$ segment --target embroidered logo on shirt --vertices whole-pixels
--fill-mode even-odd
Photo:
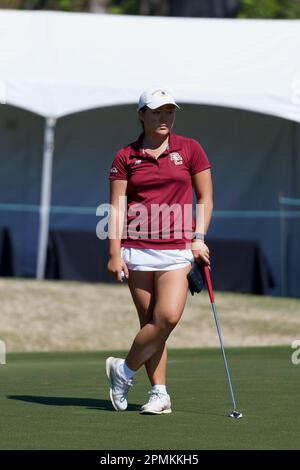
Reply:
[[[136,165],[141,163],[143,161],[141,160],[137,160],[133,163]]]
[[[170,160],[174,162],[175,165],[181,165],[183,162],[183,160],[179,153],[174,152],[176,153],[171,153],[170,156]]]
[[[118,171],[116,167],[112,167],[110,171],[110,173],[118,173]]]

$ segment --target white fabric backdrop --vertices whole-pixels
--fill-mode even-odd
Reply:
[[[152,85],[165,84],[172,88],[178,101],[188,103],[197,103],[219,105],[257,111],[283,117],[300,122],[300,20],[244,20],[147,17],[51,12],[8,11],[1,10],[0,18],[0,100],[45,116],[59,117],[74,112],[102,106],[135,103],[142,89]]]

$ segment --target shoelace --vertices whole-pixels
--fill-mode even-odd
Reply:
[[[157,401],[155,400],[160,399],[167,395],[164,393],[162,393],[158,391],[149,391],[148,394],[150,395],[149,402],[153,401]]]
[[[121,385],[117,385],[117,386],[114,391],[114,395],[117,397],[120,397],[120,401],[124,401],[126,399],[126,395],[127,395],[130,388],[131,387],[137,382],[132,379],[127,379],[127,380],[120,377],[119,380],[121,383]]]

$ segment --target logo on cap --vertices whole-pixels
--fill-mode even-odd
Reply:
[[[159,94],[164,96],[168,94],[164,91],[165,90],[159,89],[155,91],[151,94],[153,95],[159,93]]]

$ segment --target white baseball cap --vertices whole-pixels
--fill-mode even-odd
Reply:
[[[155,109],[159,107],[167,104],[171,104],[175,106],[180,109],[176,103],[173,96],[171,91],[165,88],[154,88],[143,91],[139,99],[138,111],[145,106],[151,109]]]

